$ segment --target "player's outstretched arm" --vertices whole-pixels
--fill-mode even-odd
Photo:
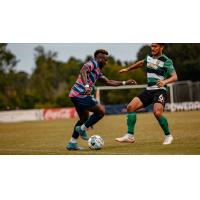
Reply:
[[[99,80],[104,83],[104,84],[108,86],[112,86],[116,87],[116,86],[131,85],[135,85],[138,83],[136,81],[132,79],[125,81],[121,81],[111,80],[104,76],[99,79]]]
[[[120,70],[119,73],[123,73],[136,69],[144,67],[144,60],[140,60],[142,61],[139,61],[126,68]]]

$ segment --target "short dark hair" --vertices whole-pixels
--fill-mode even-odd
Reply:
[[[158,43],[160,46],[165,47],[166,44],[164,43]]]
[[[99,54],[101,53],[107,55],[109,55],[108,51],[107,51],[103,49],[99,49],[95,51],[94,56],[95,57]]]

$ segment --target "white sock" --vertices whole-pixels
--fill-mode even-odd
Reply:
[[[85,125],[84,123],[82,126],[81,124],[81,130],[87,130],[88,129]]]
[[[134,137],[133,134],[127,133],[127,137],[129,138],[133,138]]]
[[[77,139],[76,139],[72,137],[71,136],[70,143],[77,143]]]

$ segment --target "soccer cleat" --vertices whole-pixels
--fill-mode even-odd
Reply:
[[[119,138],[115,138],[115,141],[122,142],[130,143],[134,143],[135,141],[134,135],[133,137],[131,134],[125,134],[124,136]]]
[[[79,146],[77,143],[73,143],[69,142],[66,147],[67,150],[80,150],[80,151],[84,150],[84,148]]]
[[[166,135],[163,143],[163,145],[167,145],[171,144],[173,140],[173,136],[172,135],[168,135],[167,137]]]
[[[75,130],[79,133],[82,139],[87,140],[89,139],[89,137],[86,131],[81,129],[81,126],[76,126]]]

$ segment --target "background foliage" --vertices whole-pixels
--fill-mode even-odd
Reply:
[[[73,106],[68,96],[70,89],[74,83],[84,62],[91,58],[91,55],[86,55],[85,60],[80,60],[74,57],[69,58],[68,61],[64,62],[57,60],[57,52],[46,51],[42,46],[35,47],[35,67],[31,75],[21,71],[16,71],[16,64],[19,62],[14,54],[7,48],[7,44],[3,43],[0,43],[0,110],[21,109],[43,108],[60,107],[66,107]],[[180,80],[187,80],[198,81],[200,76],[200,44],[190,44],[167,44],[165,50],[165,54],[173,60],[179,79]],[[110,79],[119,80],[126,80],[132,78],[136,80],[140,84],[146,84],[146,76],[144,70],[140,69],[121,75],[117,72],[122,68],[132,63],[120,61],[111,56],[110,56],[108,64],[103,70],[104,74]],[[104,103],[109,104],[126,103],[130,101],[136,93],[136,90],[118,90],[113,92],[109,91],[102,94],[102,99]],[[150,51],[149,46],[144,46],[139,51],[137,55],[137,60],[143,59]],[[101,85],[98,81],[96,85]]]

